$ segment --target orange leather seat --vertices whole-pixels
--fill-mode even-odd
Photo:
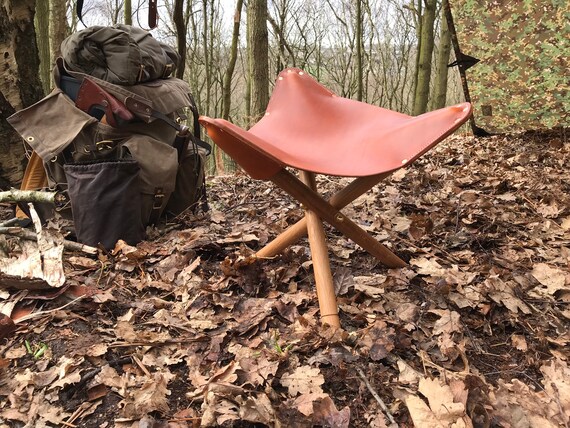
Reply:
[[[251,177],[258,179],[268,179],[285,165],[303,170],[330,175],[357,177],[372,175],[395,170],[412,162],[455,130],[468,118],[471,112],[471,104],[465,103],[434,111],[415,117],[410,116],[361,102],[336,96],[302,70],[291,68],[280,73],[264,117],[248,131],[222,119],[212,119],[204,116],[200,119],[215,143],[239,163]]]
[[[409,164],[453,132],[467,120],[471,113],[471,105],[466,103],[444,108],[414,117],[335,95],[302,70],[291,68],[280,73],[264,117],[249,130],[245,130],[225,120],[201,116],[200,121],[214,142],[234,159],[252,178],[272,181],[300,202],[305,207],[305,219],[290,227],[256,253],[258,258],[275,256],[308,232],[321,318],[326,323],[339,327],[340,323],[322,220],[326,221],[389,267],[402,267],[406,263],[389,249],[377,241],[344,215],[340,209],[371,188],[396,170]],[[326,202],[316,191],[315,173],[356,178]],[[301,181],[285,168],[292,167],[299,170]]]

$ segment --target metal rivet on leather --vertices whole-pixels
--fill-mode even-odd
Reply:
[[[29,136],[25,138],[27,139],[26,140],[29,142],[33,142],[35,140],[33,136]]]

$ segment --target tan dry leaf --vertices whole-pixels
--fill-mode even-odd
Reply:
[[[172,392],[167,389],[168,379],[161,373],[156,372],[152,374],[152,378],[146,380],[139,389],[129,391],[129,397],[124,400],[124,406],[121,413],[123,417],[135,419],[140,418],[152,412],[156,411],[160,413],[165,414],[169,412],[168,400],[167,396]]]
[[[254,423],[260,423],[270,427],[275,420],[275,412],[268,396],[264,393],[261,393],[254,396],[245,398],[245,399],[241,396],[237,396],[237,402],[240,404],[238,413],[241,420],[243,420]]]
[[[126,383],[124,378],[118,374],[116,370],[107,364],[102,367],[99,373],[95,376],[94,383],[95,385],[100,384],[105,385],[112,388],[115,388],[118,392],[123,389],[123,387]]]
[[[463,403],[454,401],[455,399],[454,394],[448,385],[443,385],[436,379],[421,378],[420,381],[418,391],[422,393],[428,400],[431,409],[440,421],[450,421],[454,422],[465,415],[465,407]],[[464,384],[462,389],[465,389]]]
[[[565,208],[559,208],[556,202],[554,201],[553,201],[549,204],[540,204],[536,207],[536,211],[544,217],[547,218],[557,218],[559,215],[564,209]]]
[[[410,395],[406,398],[405,403],[412,418],[415,427],[445,428],[448,426],[439,421],[435,415],[424,401],[416,396]]]
[[[419,312],[419,308],[416,304],[412,303],[403,303],[398,306],[395,311],[398,318],[402,321],[410,323],[414,323],[417,319],[418,314]]]
[[[567,218],[564,218],[561,224],[562,229],[566,231],[570,230],[570,217],[565,217]]]
[[[247,242],[258,241],[259,239],[256,235],[252,234],[244,234],[240,232],[236,233],[234,233],[225,237],[225,238],[216,240],[218,241],[215,242],[219,244],[238,243],[243,243]]]
[[[462,381],[454,381],[453,390],[450,386],[442,384],[436,379],[421,378],[420,381],[418,391],[428,399],[429,406],[417,396],[408,396],[405,401],[415,426],[420,427],[468,427],[472,426],[470,419],[466,414],[464,402],[467,396],[464,392],[465,386]]]
[[[513,282],[506,283],[496,276],[491,276],[483,283],[489,289],[488,294],[491,299],[497,303],[502,304],[513,313],[518,313],[519,309],[524,314],[532,313],[530,309],[522,300],[515,296],[513,288],[515,286]]]
[[[195,398],[206,393],[218,383],[226,385],[229,387],[234,387],[231,384],[235,382],[238,378],[236,371],[242,367],[235,361],[231,361],[228,365],[224,366],[219,369],[209,378],[202,376],[197,368],[192,372],[191,372],[189,376],[193,385],[198,386],[195,391],[188,393],[189,398]]]
[[[515,334],[511,336],[511,340],[514,347],[519,350],[525,352],[527,351],[528,347],[525,337],[521,335],[517,335]]]
[[[399,383],[410,385],[417,385],[421,377],[423,376],[406,363],[402,360],[398,360],[397,363],[400,374],[398,378]]]
[[[282,376],[281,383],[284,387],[287,387],[290,395],[294,397],[298,394],[318,394],[323,392],[321,386],[324,382],[324,378],[319,369],[308,366],[300,366],[292,373]]]
[[[340,412],[336,407],[330,396],[327,396],[318,400],[313,403],[313,424],[316,425],[326,427],[345,428],[349,428],[351,414],[349,406],[344,407]]]
[[[459,313],[454,311],[444,310],[430,310],[429,312],[440,316],[440,319],[435,322],[433,330],[433,335],[438,335],[444,333],[450,334],[454,332],[460,332],[462,331]]]
[[[265,358],[253,358],[255,357],[247,358],[238,359],[241,369],[237,372],[241,382],[249,384],[254,387],[265,384],[268,379],[276,374],[279,366],[279,361],[270,361]]]
[[[406,217],[396,217],[391,219],[392,227],[393,230],[397,232],[406,232],[409,228],[412,222],[411,220]]]
[[[543,382],[545,387],[545,391],[552,400],[549,404],[549,416],[552,417],[558,413],[567,426],[570,422],[570,369],[566,362],[557,359],[552,361],[548,364],[543,365],[540,369],[544,376]]]
[[[354,284],[354,289],[363,293],[368,296],[372,298],[379,298],[385,291],[383,285],[386,281],[388,276],[379,274],[375,274],[370,276],[358,276],[353,278]]]
[[[545,286],[548,293],[552,295],[557,291],[563,289],[569,288],[565,286],[566,281],[566,277],[565,273],[561,270],[557,268],[552,267],[545,263],[539,263],[534,266],[532,272],[533,277],[537,279],[541,284]]]
[[[541,428],[555,428],[563,425],[562,421],[559,416],[553,417],[549,413],[549,408],[552,403],[552,399],[548,398],[543,391],[536,392],[522,382],[517,379],[513,379],[511,383],[507,383],[503,380],[499,380],[499,387],[495,391],[491,391],[490,398],[490,402],[494,409],[494,414],[497,421],[501,426]]]
[[[201,419],[201,426],[210,427],[217,427],[228,421],[239,419],[239,407],[237,400],[247,392],[244,389],[234,385],[222,383],[209,383],[204,395],[204,400],[202,406],[203,413]]]
[[[310,393],[302,394],[298,396],[292,401],[291,406],[296,408],[299,412],[306,416],[311,416],[314,411],[314,401],[324,398],[328,396],[325,392],[317,392],[315,393]]]
[[[417,258],[410,259],[410,265],[418,267],[417,273],[421,275],[432,276],[443,276],[446,270],[438,263],[433,259],[429,259],[425,257],[421,257]]]

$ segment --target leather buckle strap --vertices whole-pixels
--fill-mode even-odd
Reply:
[[[161,212],[164,203],[165,195],[162,188],[155,188],[155,192],[154,192],[152,209],[150,214],[149,223],[150,224],[154,225],[158,222]]]

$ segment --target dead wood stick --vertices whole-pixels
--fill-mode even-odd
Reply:
[[[367,387],[370,392],[379,404],[381,408],[387,417],[390,423],[397,425],[396,421],[388,408],[382,399],[378,394],[373,388],[366,377],[364,373],[361,369],[357,367],[356,369],[359,375]]]
[[[63,305],[59,307],[50,310],[42,311],[37,312],[26,315],[20,318],[18,318],[13,322],[16,324],[32,319],[52,313],[57,311],[62,310],[86,297],[87,296],[80,296]]]
[[[37,241],[37,234],[29,230],[17,227],[0,227],[0,234],[6,234],[21,237],[19,238],[30,240]],[[98,251],[97,248],[89,246],[83,244],[68,240],[64,240],[63,243],[65,249],[72,251],[80,251],[92,255],[96,255]]]
[[[39,191],[25,190],[11,189],[9,190],[0,192],[0,202],[27,202],[46,203],[55,204],[56,192]]]
[[[18,224],[21,219],[15,217],[0,223],[0,227],[9,227]]]

